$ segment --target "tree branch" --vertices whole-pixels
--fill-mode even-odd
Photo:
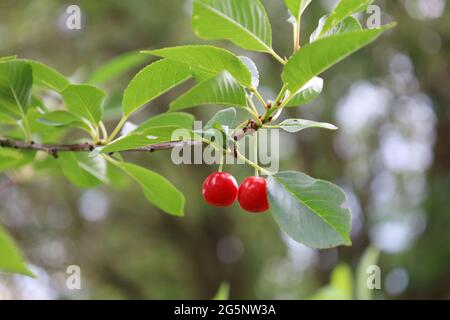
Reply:
[[[24,150],[32,150],[45,152],[57,158],[58,152],[92,152],[96,147],[100,147],[103,145],[98,145],[91,142],[80,143],[76,144],[44,144],[31,141],[24,141],[0,137],[0,147]],[[181,146],[192,146],[202,144],[202,141],[191,140],[186,141],[174,141],[151,145],[129,150],[125,150],[124,152],[151,152],[165,150],[169,150]],[[247,135],[251,135],[258,129],[255,123],[251,119],[249,122],[239,133],[234,136],[234,140],[237,141],[242,139]]]

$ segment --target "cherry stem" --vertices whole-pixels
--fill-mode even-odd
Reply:
[[[254,154],[254,158],[255,164],[259,165],[258,164],[258,133],[257,131],[254,135],[253,141],[254,147],[254,151],[253,149]],[[259,176],[259,168],[257,167],[255,167],[255,176]]]
[[[223,172],[224,160],[224,153],[222,149],[221,153],[220,162],[218,172]]]

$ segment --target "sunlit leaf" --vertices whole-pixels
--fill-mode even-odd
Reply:
[[[234,128],[237,113],[235,108],[226,108],[228,109],[221,110],[216,113],[207,123],[204,127],[203,130],[205,131],[216,127],[217,123],[218,124],[223,127],[227,127],[231,129]]]
[[[235,55],[229,51],[217,47],[205,45],[192,45],[188,46],[183,46],[161,49],[157,50],[143,51],[143,53],[170,59],[186,64],[204,73],[209,73],[214,76],[225,70],[227,71],[244,86],[248,87],[252,87],[252,75],[244,63]]]
[[[146,121],[139,125],[134,131],[141,131],[148,128],[152,127],[173,126],[184,128],[191,130],[193,128],[194,120],[194,116],[191,114],[183,112],[167,112],[169,113],[164,113],[150,118]]]
[[[162,59],[146,67],[137,74],[130,83],[125,91],[122,104],[124,113],[127,116],[141,107],[145,104],[156,98],[166,92],[185,81],[191,77],[190,69],[188,65],[168,59]]]
[[[148,169],[128,163],[120,162],[115,164],[122,169],[141,186],[148,201],[165,212],[172,215],[180,217],[184,215],[184,209],[185,199],[182,193],[164,177]]]
[[[355,18],[351,16],[346,18],[341,22],[326,32],[322,34],[323,28],[329,16],[328,15],[323,17],[319,20],[319,24],[315,31],[311,34],[310,38],[310,42],[316,41],[319,37],[322,38],[328,37],[337,34],[341,34],[354,31],[359,31],[363,29],[359,21]]]
[[[288,132],[293,133],[298,132],[305,129],[312,128],[320,128],[332,130],[337,130],[338,128],[332,124],[312,121],[308,120],[300,119],[286,119],[278,126],[282,129]]]
[[[320,95],[323,89],[323,84],[324,82],[322,78],[318,77],[315,77],[312,79],[300,89],[288,103],[287,106],[290,107],[295,107],[303,105],[308,103],[312,101]]]
[[[33,273],[29,270],[20,251],[15,244],[14,241],[4,228],[0,225],[0,272],[16,273],[26,275],[31,277],[35,277]]]
[[[257,0],[194,0],[193,5],[192,23],[194,31],[200,38],[212,40],[217,39],[226,39],[245,49],[264,52],[272,52],[272,33],[269,19],[263,5]]]
[[[348,17],[352,15],[362,11],[366,9],[374,0],[340,0],[332,12],[328,17],[325,22],[321,31],[320,36],[325,34],[335,27],[341,22]]]
[[[130,70],[144,63],[148,59],[138,52],[127,52],[116,57],[112,59],[96,69],[90,76],[86,82],[93,84],[102,84],[113,80],[118,78]]]
[[[157,144],[169,142],[174,141],[180,141],[181,139],[178,134],[176,140],[174,137],[175,133],[184,133],[184,138],[187,140],[193,138],[191,135],[189,130],[175,126],[165,126],[161,127],[152,127],[142,130],[138,132],[133,132],[128,135],[119,138],[113,141],[104,147],[100,148],[102,153],[118,152],[119,151],[132,150]]]
[[[366,30],[334,35],[314,42],[305,46],[290,58],[283,71],[282,78],[287,85],[290,92],[297,92],[316,76],[322,73],[354,52],[378,38],[383,32],[393,27],[396,24],[391,24],[379,29]]]
[[[170,110],[179,110],[201,105],[209,105],[213,104],[218,105],[228,105],[242,107],[246,107],[246,94],[244,88],[227,72],[222,72],[216,77],[201,82],[184,94],[182,95],[170,104]]]
[[[39,116],[38,121],[47,126],[54,127],[73,127],[82,129],[90,133],[90,127],[85,123],[77,116],[69,112],[63,110],[54,111],[42,114]]]
[[[369,274],[368,275],[368,271],[370,266],[376,266],[378,262],[380,251],[374,247],[368,247],[360,259],[357,269],[356,276],[356,299],[363,300],[371,300],[374,290],[369,288],[367,283]]]
[[[102,104],[106,95],[103,91],[91,85],[79,84],[70,84],[61,93],[68,110],[74,114],[84,118],[91,122],[92,124],[96,125],[102,120],[103,110]]]
[[[296,19],[298,21],[301,16],[312,0],[285,0],[285,3],[290,12]]]
[[[213,299],[214,300],[229,300],[229,297],[230,287],[229,283],[224,282],[222,283],[221,283],[219,288],[216,294]]]
[[[30,150],[18,150],[11,148],[6,148],[0,147],[0,172],[11,169],[16,169],[21,167],[33,161],[37,152]]]
[[[349,210],[343,207],[345,200],[345,193],[338,187],[329,182],[312,178],[302,173],[293,171],[287,171],[268,177],[268,195],[272,214],[282,230],[288,234],[292,239],[309,247],[321,249],[335,247],[341,245],[350,245],[351,216]]]
[[[352,273],[351,269],[348,265],[344,264],[338,264],[334,269],[332,273],[330,282],[327,286],[320,288],[316,294],[311,299],[318,300],[351,300],[353,296],[353,284]]]
[[[258,88],[260,80],[260,77],[258,69],[254,61],[251,59],[245,56],[240,56],[241,61],[244,63],[250,72],[252,76],[252,87],[256,89],[257,88]]]
[[[57,161],[63,171],[65,176],[75,185],[80,188],[91,188],[104,183],[108,183],[107,172],[107,165],[106,161],[102,156],[90,157],[85,153],[62,152],[58,154]]]
[[[33,83],[31,66],[27,62],[15,60],[9,60],[0,63],[0,109],[2,113],[20,117],[26,114],[30,102],[32,85]]]
[[[64,90],[70,83],[70,82],[66,77],[56,70],[40,62],[32,60],[23,60],[30,64],[32,68],[34,83],[41,86],[60,92]]]

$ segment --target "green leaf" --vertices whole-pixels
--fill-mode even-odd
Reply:
[[[40,139],[44,141],[51,142],[55,142],[49,137],[53,136],[56,137],[64,131],[60,128],[54,127],[50,127],[46,125],[39,121],[42,114],[39,109],[29,109],[26,114],[27,124],[29,130],[31,134],[38,133],[40,134]],[[51,141],[47,140],[50,139]]]
[[[14,241],[4,228],[0,225],[0,272],[16,273],[32,277],[34,278],[35,276],[28,268],[20,251],[15,245]]]
[[[319,77],[315,77],[308,82],[305,86],[301,88],[287,104],[288,107],[295,107],[306,104],[312,101],[320,95],[323,89],[323,79]]]
[[[0,172],[11,169],[16,169],[21,167],[33,161],[35,157],[36,153],[35,151],[19,150],[21,151],[10,148],[6,148],[0,147]]]
[[[299,19],[312,0],[285,0],[285,3],[291,14],[295,17],[298,22],[299,20]]]
[[[374,247],[368,247],[365,251],[359,262],[357,269],[356,276],[356,299],[361,300],[369,300],[372,298],[373,290],[369,289],[367,283],[368,275],[367,271],[369,266],[377,265],[378,259],[379,259],[380,251]]]
[[[253,60],[245,56],[239,56],[239,58],[246,66],[250,72],[252,77],[252,88],[256,88],[255,89],[259,86],[260,78],[258,69],[256,65]]]
[[[58,92],[62,92],[71,82],[63,75],[56,70],[42,63],[35,61],[26,59],[28,60],[22,60],[27,62],[31,65],[33,74],[34,83],[50,89],[52,89]]]
[[[213,299],[214,300],[222,301],[226,300],[230,300],[229,299],[230,286],[229,283],[224,282],[222,283],[221,283],[219,288],[216,294]]]
[[[193,67],[191,67],[191,71],[192,75],[196,81],[197,83],[214,77],[215,75],[216,74],[209,72],[211,71],[205,71],[201,69],[197,69]]]
[[[39,122],[48,126],[53,127],[73,127],[82,129],[88,132],[92,131],[87,124],[82,121],[79,117],[67,111],[61,110],[57,110],[59,111],[55,111],[42,114],[38,119]]]
[[[361,31],[362,27],[359,21],[355,18],[351,16],[348,17],[334,27],[323,34],[322,33],[323,28],[329,16],[327,15],[319,19],[319,24],[315,31],[311,34],[310,38],[310,42],[313,42],[320,38],[325,38],[337,34],[341,34],[354,31]]]
[[[219,74],[217,77],[209,79],[199,83],[190,90],[178,98],[170,104],[170,110],[174,111],[189,108],[194,106],[215,104],[220,105],[229,105],[241,107],[246,107],[246,94],[244,88],[226,71]]]
[[[228,109],[221,110],[216,113],[207,123],[204,127],[203,130],[205,131],[216,127],[217,123],[223,127],[227,127],[231,129],[234,128],[237,113],[235,108],[226,108]]]
[[[328,182],[321,180],[317,180],[299,172],[287,171],[268,177],[268,196],[273,216],[283,231],[296,241],[313,248],[321,249],[330,248],[341,245],[351,245],[350,239],[351,217],[349,210],[343,207],[344,202],[346,198],[344,192],[338,187]]]
[[[331,275],[331,279],[330,283],[326,286],[321,289],[311,298],[317,300],[351,300],[353,295],[353,282],[351,268],[346,264],[338,264],[334,269]]]
[[[61,93],[66,105],[67,109],[72,113],[86,119],[93,124],[96,125],[101,121],[103,113],[102,103],[106,95],[103,91],[91,85],[79,84],[69,84]]]
[[[0,104],[0,123],[2,123],[10,125],[17,125],[17,120],[15,117],[8,113],[3,113],[1,107],[1,101]]]
[[[204,45],[193,45],[189,46],[183,46],[147,51],[143,51],[143,53],[170,59],[183,63],[188,64],[191,68],[196,69],[204,73],[208,73],[214,76],[225,70],[227,71],[244,86],[248,87],[252,87],[252,75],[244,63],[234,54],[226,50],[212,46]]]
[[[30,102],[32,85],[33,83],[31,66],[27,62],[15,60],[5,61],[0,63],[0,109],[3,113],[13,115],[20,117],[26,114]]]
[[[322,128],[332,130],[337,130],[338,128],[332,124],[312,121],[308,120],[300,119],[286,119],[278,126],[282,129],[288,132],[293,133],[298,132],[305,129],[312,128]]]
[[[186,140],[192,138],[189,130],[185,129],[175,126],[165,126],[161,127],[152,127],[138,132],[134,132],[128,135],[123,136],[113,141],[104,147],[101,148],[101,153],[106,153],[137,149],[139,148],[172,141],[181,141],[181,138],[177,134],[178,139],[173,139],[174,132],[175,133],[181,132],[186,134],[182,138]],[[176,131],[179,129],[183,129],[184,130]]]
[[[182,112],[167,112],[169,113],[164,113],[153,117],[144,122],[137,127],[134,131],[141,131],[153,127],[171,126],[175,126],[192,130],[194,122],[194,116],[188,113]]]
[[[113,80],[121,76],[130,70],[144,63],[148,59],[144,56],[143,56],[138,52],[127,52],[116,57],[107,62],[103,65],[96,69],[90,76],[86,82],[92,84],[102,84]]]
[[[167,59],[163,59],[148,66],[139,72],[132,80],[125,91],[122,104],[125,116],[129,115],[147,103],[154,99],[190,78],[191,76],[190,68],[185,64]]]
[[[376,39],[385,31],[393,27],[394,23],[379,29],[367,30],[335,35],[314,42],[305,46],[290,58],[283,71],[282,78],[287,85],[290,92],[296,92],[303,87],[312,79],[328,69],[348,56]]]
[[[58,153],[57,161],[63,171],[65,176],[76,186],[80,188],[90,188],[95,187],[103,183],[108,183],[107,172],[107,164],[105,159],[101,156],[91,157],[87,154],[83,153],[65,152]]]
[[[152,171],[142,167],[137,166],[133,164],[121,162],[117,162],[116,165],[122,169],[141,186],[148,201],[165,212],[172,215],[180,217],[184,215],[184,209],[185,199],[182,193],[164,177]]]
[[[341,0],[336,6],[333,11],[329,16],[325,23],[320,34],[320,36],[325,34],[335,27],[341,22],[348,17],[364,10],[374,1],[372,0]]]
[[[194,32],[201,38],[211,40],[224,39],[228,40],[245,49],[263,52],[273,52],[272,45],[272,33],[269,19],[264,7],[259,0],[194,0],[193,5],[193,13],[192,22]]]
[[[0,57],[0,62],[11,61],[11,60],[15,60],[17,59],[17,55],[12,55],[10,56],[6,56]]]

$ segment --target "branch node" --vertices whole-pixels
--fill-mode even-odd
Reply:
[[[58,151],[56,149],[52,148],[48,150],[48,153],[56,159],[58,159]]]

